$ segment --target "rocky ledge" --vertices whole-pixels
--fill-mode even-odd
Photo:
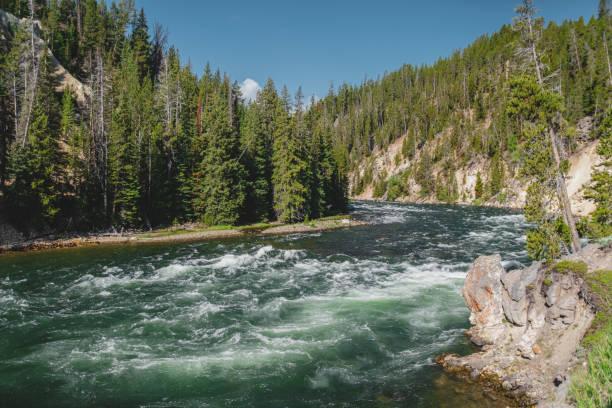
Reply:
[[[563,262],[547,265],[537,262],[526,268],[506,272],[501,263],[500,255],[480,256],[469,269],[462,291],[468,307],[471,311],[470,320],[472,326],[466,333],[474,344],[481,346],[481,351],[467,356],[447,355],[439,356],[437,360],[446,370],[467,376],[472,380],[478,380],[488,389],[492,388],[506,397],[512,398],[519,406],[561,407],[565,406],[572,368],[581,361],[579,354],[580,342],[590,328],[598,305],[585,280],[589,278],[589,272],[612,268],[612,247],[601,248],[597,245],[589,245],[580,252],[563,258]]]

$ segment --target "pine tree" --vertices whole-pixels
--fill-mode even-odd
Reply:
[[[503,161],[500,157],[499,153],[496,153],[491,162],[491,171],[489,180],[489,189],[492,197],[493,197],[500,193],[503,187],[504,173]]]
[[[577,252],[581,249],[577,230],[568,195],[564,176],[561,170],[561,158],[559,152],[559,139],[556,131],[553,125],[553,117],[561,115],[562,103],[552,103],[543,109],[554,107],[558,108],[554,114],[548,113],[548,117],[544,121],[547,126],[545,132],[549,140],[548,144],[551,148],[556,170],[555,180],[558,204],[570,232],[571,239],[570,246],[571,252]],[[541,31],[543,24],[543,18],[535,18],[536,11],[532,0],[523,0],[523,4],[515,8],[518,16],[515,20],[517,28],[522,32],[523,40],[523,48],[518,50],[525,55],[523,59],[531,62],[535,68],[538,86],[543,87],[545,78],[542,70],[543,66],[541,63],[537,48],[540,41]],[[544,98],[551,102],[553,98],[549,98],[544,94]]]
[[[81,156],[83,145],[81,138],[81,134],[76,123],[75,106],[71,89],[66,89],[63,94],[62,99],[62,103],[60,127],[60,137],[63,142],[68,147],[67,156],[67,169],[66,174],[70,176],[66,183],[71,189],[72,193],[76,195],[78,190],[83,171],[84,165]]]
[[[299,142],[295,134],[294,122],[285,107],[289,105],[288,101],[281,98],[282,103],[278,105],[276,113],[274,139],[273,164],[274,168],[272,178],[274,193],[274,208],[277,218],[283,222],[295,222],[304,220],[306,213],[305,204],[306,206],[307,189],[302,183],[306,175],[307,167],[302,155]]]
[[[141,222],[141,207],[140,203],[141,191],[141,185],[138,178],[140,169],[139,164],[138,144],[136,134],[138,125],[134,119],[134,110],[136,106],[139,85],[138,78],[138,68],[135,57],[129,47],[122,53],[122,65],[117,80],[117,106],[113,112],[109,135],[110,141],[109,164],[110,182],[112,194],[112,207],[111,216],[113,224],[123,229],[139,226]]]
[[[134,53],[138,67],[139,75],[140,79],[144,78],[150,71],[151,45],[149,42],[148,26],[146,20],[146,16],[143,9],[141,9],[137,17],[135,17],[133,30],[131,38],[131,46],[134,51]]]
[[[587,191],[585,196],[593,200],[597,205],[596,209],[591,216],[593,223],[591,229],[595,236],[604,236],[612,234],[612,108],[608,108],[605,118],[602,122],[599,129],[600,137],[600,143],[598,147],[598,152],[602,159],[602,163],[598,168],[593,171],[592,181],[592,185]]]
[[[474,196],[477,200],[483,197],[483,184],[480,171],[479,173],[478,171],[476,178],[476,180],[474,190]]]
[[[608,17],[610,14],[610,9],[609,0],[601,0],[599,1],[598,10],[598,16],[600,19]]]
[[[558,166],[554,156],[549,135],[552,120],[561,109],[562,103],[561,96],[545,89],[532,77],[524,75],[512,79],[509,84],[510,94],[506,108],[508,115],[521,123],[524,155],[520,174],[529,183],[526,196],[525,213],[526,219],[536,225],[527,235],[527,248],[531,258],[552,260],[559,256],[563,247],[568,251],[567,247],[570,243],[570,236],[561,211],[562,207],[557,191],[557,174],[562,171]]]
[[[83,47],[87,52],[87,54],[92,55],[98,47],[102,45],[103,35],[103,19],[98,4],[96,0],[86,0],[85,7],[85,14],[83,28]]]
[[[59,109],[50,72],[47,56],[43,56],[40,63],[40,76],[31,121],[26,140],[24,144],[14,144],[11,154],[10,177],[14,180],[7,190],[7,198],[14,220],[24,227],[32,227],[53,226],[60,211],[61,185],[62,176],[63,156],[59,150],[56,138],[59,130],[58,115]]]
[[[204,122],[206,123],[204,136],[206,140],[206,149],[200,166],[199,193],[194,202],[196,213],[206,225],[236,225],[239,221],[246,195],[244,182],[246,174],[243,165],[238,161],[239,153],[239,141],[236,129],[233,128],[228,109],[227,97],[220,89],[212,95],[206,107]],[[230,83],[225,83],[223,88],[228,89]]]
[[[260,94],[255,102],[250,104],[246,109],[241,128],[245,156],[243,161],[248,163],[248,167],[247,202],[250,204],[247,209],[247,219],[251,221],[268,221],[272,210],[272,204],[270,200],[271,181],[270,172],[271,164],[268,137],[263,133],[261,118],[262,98]]]

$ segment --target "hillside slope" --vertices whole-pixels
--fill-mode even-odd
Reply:
[[[450,200],[440,200],[434,192],[427,194],[422,193],[423,188],[412,179],[408,178],[406,187],[401,195],[396,197],[390,196],[388,190],[381,195],[376,194],[376,185],[394,178],[402,180],[402,174],[410,175],[414,173],[424,150],[434,151],[438,143],[443,143],[444,137],[441,133],[433,141],[418,149],[412,161],[402,156],[402,148],[407,136],[405,135],[390,144],[387,148],[375,150],[370,158],[359,165],[349,175],[351,198],[359,200],[386,200],[402,202],[429,203],[444,203]],[[477,204],[487,206],[500,206],[517,209],[522,209],[525,203],[526,193],[526,184],[522,183],[518,175],[518,169],[504,165],[505,175],[501,192],[485,200],[476,200],[475,191],[477,176],[480,172],[484,186],[489,182],[488,178],[492,168],[492,158],[480,155],[473,157],[466,163],[455,170],[455,181],[458,193],[455,202],[464,205]],[[587,216],[595,210],[595,204],[584,197],[584,189],[590,185],[593,169],[601,163],[601,158],[597,153],[598,140],[582,142],[575,148],[575,152],[567,157],[570,165],[567,177],[567,186],[574,214],[581,216]],[[363,187],[361,192],[355,193],[357,180],[363,179],[366,173],[371,173],[372,181]],[[439,165],[433,167],[430,173],[431,179],[438,179],[442,177],[444,169]],[[589,118],[583,122],[590,123]]]
[[[58,60],[49,49],[45,43],[40,37],[41,27],[41,22],[35,19],[35,33],[34,38],[35,44],[39,57],[44,52],[48,53],[48,58],[52,71],[53,80],[56,84],[56,92],[62,92],[66,89],[71,89],[74,97],[80,108],[85,108],[87,99],[91,95],[91,91],[90,87],[82,83],[71,74]],[[11,40],[12,27],[19,25],[27,28],[27,18],[20,19],[0,8],[0,40]]]

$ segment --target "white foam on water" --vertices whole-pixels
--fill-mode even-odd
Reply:
[[[19,309],[24,309],[29,307],[29,303],[26,299],[22,298],[18,295],[11,289],[5,290],[0,288],[0,313],[6,312],[10,310]]]
[[[256,258],[260,258],[264,256],[265,256],[274,250],[274,248],[273,247],[268,245],[269,246],[265,246],[258,249],[254,256]]]
[[[194,268],[192,265],[178,264],[172,264],[165,267],[161,268],[156,271],[158,278],[162,280],[167,279],[171,279],[176,277]]]
[[[317,370],[314,376],[308,378],[310,387],[314,389],[327,388],[331,385],[332,382],[339,382],[348,386],[356,384],[362,381],[362,377],[355,374],[357,373],[346,367],[326,367],[317,369]]]
[[[192,317],[200,318],[204,317],[208,317],[210,314],[215,313],[222,311],[224,307],[219,305],[204,301],[198,304],[193,312],[189,314]]]
[[[85,313],[106,317],[129,310],[130,317],[109,327],[84,328],[72,338],[43,344],[25,359],[55,368],[77,387],[84,381],[94,381],[101,374],[139,376],[138,381],[155,381],[162,376],[179,379],[215,377],[235,383],[245,379],[253,379],[266,385],[266,378],[295,374],[302,363],[313,370],[304,380],[306,386],[316,389],[391,379],[432,364],[432,357],[461,342],[463,329],[449,329],[467,321],[468,312],[460,296],[461,285],[469,264],[435,257],[442,252],[456,253],[463,260],[469,252],[461,250],[464,238],[486,244],[511,237],[512,223],[519,223],[521,215],[482,218],[486,225],[460,237],[449,228],[444,232],[443,225],[436,225],[441,241],[433,251],[403,258],[386,255],[385,245],[408,245],[415,240],[429,238],[426,232],[381,239],[379,253],[368,258],[298,249],[299,243],[287,241],[316,236],[312,234],[244,241],[237,244],[191,244],[180,249],[180,256],[169,253],[147,257],[145,262],[132,261],[125,265],[91,268],[65,286],[69,301],[62,303],[61,318],[71,318],[82,312],[80,306],[94,294],[96,305]],[[402,223],[433,211],[423,207],[383,205],[380,212],[374,214],[373,222]],[[390,325],[406,338],[406,345],[386,341]],[[364,353],[354,358],[345,354],[360,343],[365,343]],[[0,306],[10,292],[0,285]],[[138,299],[130,304],[124,301],[130,296],[110,296],[128,293]],[[516,250],[507,259],[517,258],[523,252]],[[479,214],[470,222],[481,222]]]

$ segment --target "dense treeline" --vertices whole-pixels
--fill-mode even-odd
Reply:
[[[451,202],[457,200],[457,190],[453,182],[455,171],[477,155],[494,161],[489,174],[481,174],[486,187],[482,193],[486,198],[500,194],[500,183],[503,179],[504,163],[512,170],[519,166],[522,146],[520,121],[510,119],[505,113],[508,97],[508,82],[513,76],[525,72],[535,75],[535,71],[521,43],[522,35],[516,24],[503,26],[498,32],[480,37],[470,46],[429,66],[405,65],[398,70],[375,80],[370,79],[357,86],[342,85],[323,100],[329,123],[334,123],[334,139],[345,148],[350,173],[367,160],[375,149],[383,149],[405,134],[402,159],[413,159],[420,148],[427,144],[433,148],[418,156],[406,176],[378,181],[377,196],[406,193],[393,191],[407,188],[406,180],[413,179],[421,186],[420,194]],[[612,93],[608,43],[612,34],[609,13],[604,3],[604,9],[586,21],[582,18],[575,21],[551,22],[545,26],[541,18],[534,21],[539,37],[537,47],[546,87],[563,96],[564,109],[560,137],[565,158],[577,147],[578,137],[577,124],[585,117],[592,117],[592,138],[598,137],[597,130],[610,103]],[[366,171],[352,179],[353,193],[360,193],[372,180],[371,170],[374,165],[371,161]],[[435,165],[442,169],[441,177],[437,178],[429,176]],[[598,1],[593,1],[594,11]]]
[[[554,128],[562,160],[575,150],[579,142],[604,137],[612,92],[612,73],[608,43],[612,30],[608,1],[601,0],[595,17],[545,25],[542,19],[533,19],[533,49],[526,47],[525,36],[518,21],[429,66],[405,65],[396,71],[358,85],[342,85],[320,101],[311,100],[307,110],[301,90],[293,97],[269,80],[254,102],[245,103],[236,82],[207,66],[201,78],[196,76],[189,65],[181,66],[178,50],[167,47],[164,30],[158,26],[149,29],[144,11],[136,12],[131,0],[110,4],[93,0],[0,0],[0,7],[24,19],[25,23],[7,28],[0,44],[0,184],[5,208],[11,211],[13,220],[32,225],[77,228],[150,226],[195,220],[211,224],[231,224],[279,219],[293,222],[341,211],[346,203],[349,173],[354,194],[373,182],[376,196],[397,197],[406,194],[412,181],[420,186],[420,195],[451,202],[459,199],[455,171],[477,156],[489,159],[489,172],[478,175],[474,196],[477,202],[496,196],[502,203],[507,169],[514,174],[525,162],[529,145],[525,117],[507,114],[512,82],[523,72],[538,77],[545,88],[560,97],[560,106],[547,125]],[[402,175],[374,177],[372,151],[383,149],[403,135],[402,157],[411,163]],[[56,93],[57,79],[52,74],[56,57],[85,87]],[[33,33],[38,33],[35,20],[42,21],[41,35],[53,55],[33,51]],[[605,183],[596,197],[606,196],[609,185]],[[606,207],[597,214],[611,214]]]
[[[246,104],[235,81],[208,66],[198,79],[189,65],[181,66],[178,49],[167,47],[164,30],[159,26],[149,29],[144,11],[135,12],[132,0],[124,0],[107,7],[102,0],[0,0],[0,8],[25,19],[2,30],[0,45],[0,187],[5,210],[21,228],[91,229],[96,228],[136,228],[196,220],[212,225],[278,220],[296,222],[345,210],[347,192],[346,164],[341,145],[332,140],[333,124],[326,120],[326,105],[313,103],[307,111],[301,91],[292,99],[284,88],[280,95],[271,79],[253,102]],[[79,89],[59,83],[54,71],[56,59],[84,85]],[[43,47],[36,41],[39,34],[48,47]],[[37,19],[42,23],[42,32],[38,32]]]

